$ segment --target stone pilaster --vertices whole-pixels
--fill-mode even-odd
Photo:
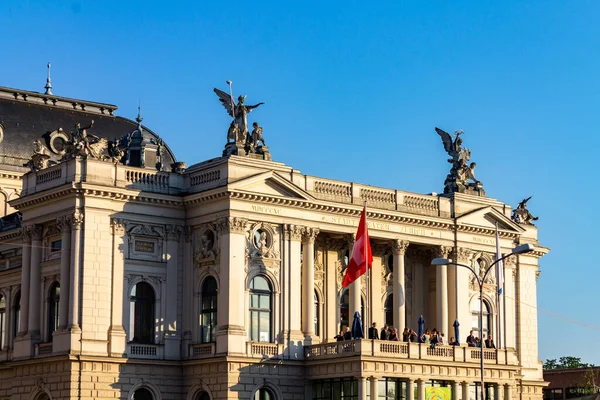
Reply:
[[[516,264],[516,256],[513,256],[506,258],[503,263],[504,267],[504,292],[503,290],[504,306],[502,312],[507,326],[512,326],[516,323],[515,308],[515,286]],[[516,348],[516,344],[515,329],[505,329],[502,333],[504,341],[503,339],[502,345],[506,348]]]
[[[439,331],[446,333],[451,332],[449,329],[450,326],[448,322],[448,274],[446,265],[436,266],[436,299],[437,309],[436,313],[437,317],[437,324]],[[448,258],[452,248],[445,246],[438,246],[436,249],[436,257]]]
[[[284,259],[285,277],[283,282],[285,286],[282,290],[284,297],[284,310],[283,314],[289,318],[284,324],[284,342],[287,356],[291,358],[304,353],[301,348],[303,344],[304,338],[301,325],[302,309],[301,302],[297,300],[301,298],[301,285],[298,283],[302,282],[301,249],[301,242],[305,229],[300,226],[289,224],[284,225]]]
[[[407,384],[407,395],[406,400],[415,400],[414,397],[414,387],[415,383],[414,379],[409,378]]]
[[[32,237],[33,231],[32,226],[24,226],[22,229],[22,239],[23,245],[21,276],[21,299],[18,337],[14,340],[14,358],[24,358],[32,355],[32,346],[27,336],[28,332],[30,292],[31,251]]]
[[[58,218],[56,222],[58,228],[61,233],[61,248],[60,271],[60,285],[62,289],[59,302],[59,330],[61,331],[66,330],[68,325],[69,295],[70,278],[71,260],[71,255],[70,251],[71,247],[71,223],[68,217],[64,216]]]
[[[198,304],[198,299],[194,295],[194,290],[195,274],[194,276],[195,265],[193,259],[193,226],[184,226],[184,232],[183,255],[183,291],[182,318],[183,342],[183,358],[188,358],[188,349],[193,340],[193,322],[194,318],[193,314],[195,306],[190,303],[190,299],[194,299],[195,303]],[[198,307],[198,312],[201,310]]]
[[[400,334],[406,326],[406,302],[405,279],[405,255],[409,245],[409,242],[404,240],[395,240],[392,242],[393,260],[393,324],[398,330]]]
[[[76,333],[80,331],[79,311],[80,305],[80,287],[81,265],[81,252],[82,254],[81,243],[82,228],[84,221],[84,215],[78,212],[77,212],[72,215],[71,220],[72,225],[71,232],[71,261],[72,263],[69,288],[64,288],[69,291],[69,306],[68,329],[72,332]]]
[[[59,303],[59,327],[53,334],[53,353],[69,352],[71,344],[70,334],[67,330],[68,324],[69,311],[71,270],[71,232],[72,220],[70,216],[63,216],[56,219],[57,228],[61,233],[61,248],[60,271],[60,283],[61,291]]]
[[[41,261],[42,239],[42,227],[37,225],[33,227],[31,249],[31,263],[29,289],[30,290],[29,315],[29,320],[28,324],[29,328],[29,336],[33,344],[41,340],[40,327],[41,319],[40,308],[42,296],[41,281]]]
[[[469,284],[472,274],[467,268],[461,267],[456,267],[456,297],[457,319],[460,324],[460,332],[462,337],[459,339],[461,344],[464,344],[467,336],[468,336],[471,325],[471,314],[469,300]],[[456,254],[456,259],[459,264],[471,265],[474,253],[470,250],[465,248],[458,248]],[[453,333],[449,336],[454,336]]]
[[[166,225],[167,274],[166,290],[167,292],[166,300],[165,331],[165,359],[179,359],[181,351],[180,339],[181,339],[180,331],[181,327],[178,324],[178,279],[179,265],[178,261],[179,251],[179,243],[181,235],[183,231],[183,227],[178,225]]]
[[[108,334],[109,344],[109,355],[115,357],[120,357],[125,353],[126,343],[126,333],[123,324],[123,313],[125,289],[124,284],[124,251],[126,244],[125,234],[126,230],[126,221],[119,219],[111,219],[112,237],[112,281],[111,290],[112,294],[111,309],[111,322]]]
[[[420,400],[425,400],[425,382],[423,379],[419,379],[415,382],[417,382],[417,399]]]
[[[245,317],[247,313],[245,302],[246,289],[245,284],[246,279],[244,250],[246,245],[246,231],[247,219],[236,217],[225,217],[217,220],[217,225],[222,261],[224,266],[221,270],[220,282],[221,286],[218,295],[218,314],[217,353],[230,355],[239,354],[245,354],[246,331],[245,326]]]
[[[315,337],[314,323],[315,319],[314,300],[314,280],[315,268],[314,264],[315,246],[315,240],[320,230],[313,228],[307,228],[304,230],[303,243],[303,248],[302,287],[302,320],[303,322],[302,331],[304,335],[304,345],[316,344]]]

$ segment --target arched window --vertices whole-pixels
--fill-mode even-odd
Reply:
[[[21,296],[20,292],[18,292],[15,297],[13,304],[13,338],[17,337],[19,332],[20,332],[20,304]]]
[[[393,326],[393,294],[389,294],[386,299],[384,305],[384,316],[385,324],[389,326]],[[399,330],[403,328],[398,327]]]
[[[217,318],[217,283],[214,277],[207,277],[202,285],[201,318],[201,342],[205,343],[216,342]]]
[[[132,400],[154,400],[154,396],[153,396],[151,391],[145,388],[140,388],[135,391],[132,397]]]
[[[210,400],[210,397],[208,393],[203,391],[196,396],[194,400]]]
[[[60,286],[58,282],[54,282],[51,287],[49,291],[48,302],[48,331],[47,329],[48,337],[48,341],[52,341],[52,336],[53,332],[57,330],[59,325],[59,316]]]
[[[130,299],[130,334],[132,342],[151,344],[154,342],[155,312],[155,296],[154,291],[151,285],[145,282],[139,282],[132,288]],[[149,393],[147,389],[140,389]]]
[[[256,400],[274,400],[275,398],[271,391],[269,389],[265,388],[260,388],[260,389],[256,391],[253,399]]]
[[[8,344],[4,342],[6,327],[6,298],[0,294],[0,350],[5,346]]]
[[[250,340],[258,342],[271,342],[271,325],[272,291],[270,283],[262,276],[255,276],[250,283]]]
[[[482,321],[483,325],[482,330],[479,325],[479,321],[480,299],[477,297],[472,300],[471,304],[472,324],[472,328],[475,333],[475,336],[482,340],[483,340],[482,334],[488,336],[492,329],[492,316],[491,309],[487,301],[484,298],[483,305],[483,310]]]
[[[314,293],[314,331],[316,335],[316,336],[320,336],[320,315],[319,310],[320,312],[319,299],[316,290]]]
[[[344,330],[344,328],[349,326],[349,290],[345,289],[342,294],[340,301],[340,330]]]

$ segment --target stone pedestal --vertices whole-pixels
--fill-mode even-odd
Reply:
[[[245,146],[243,143],[235,142],[231,142],[226,144],[224,149],[223,152],[223,157],[227,157],[233,155],[243,156],[247,154],[245,150]]]

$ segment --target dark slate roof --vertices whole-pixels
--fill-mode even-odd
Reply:
[[[0,87],[0,123],[3,134],[0,144],[0,164],[22,167],[31,157],[33,153],[33,141],[40,138],[46,144],[45,138],[52,132],[60,128],[68,135],[74,129],[76,122],[86,127],[94,119],[94,126],[88,132],[111,141],[137,129],[137,122],[122,117],[111,115],[117,107],[112,105],[84,101]],[[163,163],[167,167],[176,160],[170,149],[165,145],[166,150],[164,154],[166,158]],[[156,134],[143,126],[144,132],[155,138],[159,138]],[[90,113],[80,109],[93,109]],[[55,160],[60,158],[50,153]],[[71,109],[66,107],[72,105]]]

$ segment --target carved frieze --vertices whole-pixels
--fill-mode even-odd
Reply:
[[[225,234],[229,233],[244,234],[246,231],[246,226],[249,219],[237,217],[223,217],[218,220],[216,226],[217,224],[217,229],[219,234]]]

